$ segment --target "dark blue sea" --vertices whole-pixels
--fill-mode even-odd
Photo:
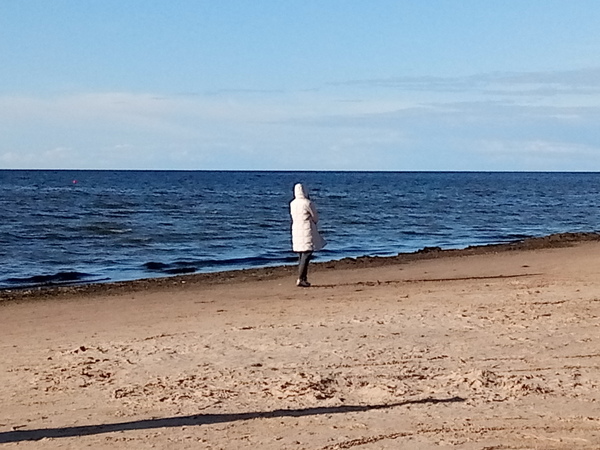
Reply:
[[[322,261],[367,255],[394,255],[427,247],[460,248],[472,245],[498,243],[562,232],[595,231],[599,229],[600,173],[540,173],[290,172],[146,171],[60,171],[0,170],[0,205],[3,211],[0,226],[0,288],[9,289],[35,286],[130,280],[179,274],[294,264],[296,256],[291,252],[289,206],[295,182],[302,182],[307,186],[321,216],[320,228],[329,245],[315,259]]]

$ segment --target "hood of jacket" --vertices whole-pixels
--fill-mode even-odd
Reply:
[[[294,185],[294,197],[297,199],[309,199],[308,194],[305,188],[302,184],[299,183]]]

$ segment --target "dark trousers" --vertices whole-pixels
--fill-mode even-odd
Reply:
[[[298,278],[302,281],[307,281],[308,265],[313,253],[311,250],[306,252],[299,252],[299,274]]]

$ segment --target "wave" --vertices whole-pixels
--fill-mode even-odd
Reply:
[[[49,286],[71,285],[81,283],[107,281],[107,278],[101,278],[94,275],[75,271],[66,271],[48,275],[35,275],[28,277],[12,277],[0,281],[0,289],[21,288],[25,288]]]
[[[194,263],[179,262],[173,263],[152,262],[148,262],[142,265],[147,270],[153,272],[161,272],[167,274],[182,274],[193,273],[197,271],[198,269]]]
[[[176,261],[168,263],[155,261],[146,262],[141,266],[147,271],[156,273],[157,272],[170,275],[185,274],[193,273],[203,271],[209,271],[227,269],[233,269],[252,268],[294,263],[298,260],[296,256],[280,256],[276,257],[264,256],[256,256],[254,257],[246,257],[223,259],[209,259],[193,261]]]
[[[104,236],[118,234],[128,233],[132,231],[132,228],[119,226],[118,224],[108,223],[97,223],[99,224],[89,225],[83,228],[83,230],[91,235]]]

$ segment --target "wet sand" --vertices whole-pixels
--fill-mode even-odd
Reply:
[[[142,449],[149,448],[232,449],[253,447],[261,449],[424,449],[456,446],[463,449],[600,449],[600,242],[597,234],[567,234],[509,244],[452,251],[429,250],[391,258],[364,258],[312,265],[310,289],[295,288],[293,268],[276,268],[123,283],[0,293],[0,350],[0,444],[3,448]]]

